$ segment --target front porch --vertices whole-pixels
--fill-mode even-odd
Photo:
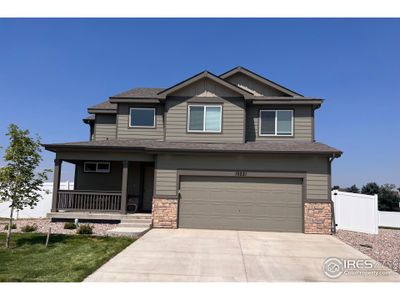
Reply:
[[[47,214],[48,218],[54,221],[72,221],[77,219],[81,222],[91,222],[93,223],[107,221],[107,223],[119,223],[125,220],[130,220],[133,216],[135,219],[146,220],[151,220],[151,213],[143,213],[125,214],[109,212],[98,213],[94,212],[70,211],[62,211],[58,212],[51,212]]]
[[[76,159],[78,153],[74,153],[71,157],[56,158],[54,168],[54,179],[52,205],[51,213],[48,216],[52,219],[108,220],[121,221],[128,215],[133,214],[138,215],[142,214],[147,217],[151,215],[154,183],[154,163],[152,157],[144,159],[140,155],[139,160],[111,160],[112,156],[94,160],[95,157],[85,155],[84,159]],[[74,190],[60,190],[61,171],[63,162],[72,163],[75,167]]]

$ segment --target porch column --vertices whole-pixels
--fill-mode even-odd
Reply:
[[[62,160],[58,159],[55,159],[54,162],[54,167],[53,186],[52,206],[51,210],[52,212],[56,212],[57,211],[58,201],[58,190],[59,192],[61,174]]]
[[[126,214],[127,203],[128,193],[128,161],[123,161],[122,164],[123,164],[122,177],[121,203],[121,212],[122,214]]]

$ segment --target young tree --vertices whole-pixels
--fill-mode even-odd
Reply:
[[[362,193],[371,195],[378,194],[378,209],[384,211],[398,211],[399,209],[400,196],[398,194],[395,190],[396,186],[393,184],[385,184],[380,186],[374,182],[368,183],[362,187]]]
[[[384,184],[380,186],[380,190],[378,195],[379,203],[378,201],[378,206],[379,210],[390,211],[394,211],[399,209],[399,205],[400,199],[399,195],[395,191],[395,185],[393,184]]]
[[[362,187],[361,192],[362,194],[366,194],[370,195],[379,194],[380,188],[378,184],[374,182],[369,182],[371,183],[368,183]]]
[[[346,188],[346,190],[344,191],[354,193],[359,193],[360,191],[358,187],[354,184],[350,187]]]
[[[39,191],[43,183],[47,178],[46,174],[50,170],[45,170],[36,174],[35,171],[42,159],[40,155],[41,150],[39,136],[35,140],[29,136],[29,130],[20,130],[16,124],[10,124],[6,135],[9,136],[10,143],[8,147],[5,151],[4,158],[6,165],[0,168],[0,202],[10,201],[10,216],[6,241],[6,247],[9,248],[14,209],[21,210],[28,206],[32,209],[40,199]]]

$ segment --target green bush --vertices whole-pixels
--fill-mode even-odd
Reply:
[[[35,224],[31,225],[26,225],[22,227],[21,226],[21,231],[24,232],[33,232],[37,230],[37,225]]]
[[[64,229],[71,229],[69,230],[73,229],[76,229],[77,227],[75,223],[71,222],[68,222],[64,224]]]
[[[78,227],[77,232],[79,234],[92,234],[93,232],[93,227],[87,224],[83,224]]]
[[[11,229],[16,229],[17,227],[18,226],[14,223],[12,223]],[[7,224],[4,226],[4,230],[8,230],[9,224]]]

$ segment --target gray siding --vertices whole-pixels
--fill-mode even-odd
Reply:
[[[177,169],[212,170],[230,170],[234,171],[239,170],[273,172],[306,172],[306,195],[307,199],[318,200],[329,200],[328,190],[329,180],[329,163],[327,157],[315,156],[284,156],[252,155],[247,156],[243,155],[233,156],[216,155],[212,156],[196,155],[198,156],[188,155],[174,155],[160,154],[157,159],[156,174],[156,195],[176,196],[177,182]]]
[[[154,105],[128,104],[123,104],[118,104],[117,129],[117,139],[145,139],[162,140],[164,139],[163,116],[163,107],[160,105]],[[129,128],[129,113],[130,107],[147,107],[156,108],[156,128]]]
[[[326,199],[329,182],[329,176],[326,176],[326,174],[318,174],[310,173],[312,174],[307,174],[307,191],[308,199],[313,200],[317,200]]]
[[[312,142],[313,140],[313,111],[311,106],[300,106],[284,107],[256,105],[247,105],[246,120],[246,141],[284,140],[293,140]],[[274,137],[259,136],[259,109],[294,109],[294,125],[293,123],[294,137]]]
[[[107,191],[121,191],[122,185],[122,162],[111,162],[111,166],[110,173],[87,173],[83,172],[84,161],[76,162],[75,175],[75,190],[91,190],[96,191],[100,190]],[[129,196],[139,196],[140,190],[140,162],[129,162],[128,177],[128,192]]]
[[[198,97],[188,98],[170,97],[166,103],[166,141],[173,141],[198,142],[240,143],[243,143],[244,139],[244,100],[240,98],[226,98],[218,97],[206,98]],[[188,104],[222,104],[222,133],[188,133],[187,130]]]
[[[122,162],[111,162],[110,169],[110,173],[87,173],[83,172],[84,163],[85,162],[81,161],[76,163],[75,174],[75,183],[74,190],[88,190],[115,191],[121,191],[122,183]]]
[[[116,115],[108,114],[96,114],[95,121],[95,126],[94,139],[96,140],[100,140],[115,139],[116,137]]]
[[[237,73],[225,79],[226,80],[231,83],[256,95],[257,96],[286,96],[288,95],[280,91],[261,82],[247,76],[248,75]]]
[[[213,81],[207,78],[203,78],[183,88],[178,90],[171,94],[171,96],[196,97],[240,97],[241,95],[225,87],[220,84]]]

